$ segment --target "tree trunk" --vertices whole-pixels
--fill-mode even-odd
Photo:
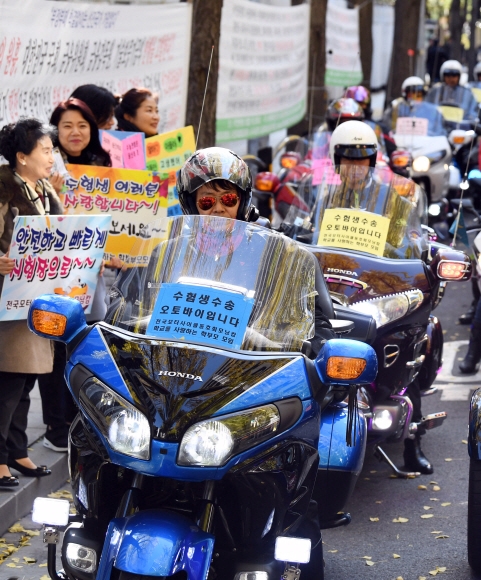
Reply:
[[[416,56],[410,56],[408,51],[416,52],[421,4],[421,0],[397,0],[395,6],[395,24],[393,48],[387,94],[386,97],[386,103],[390,103],[396,97],[400,96],[402,82],[408,77],[412,75],[415,68],[413,60]]]
[[[471,18],[470,25],[470,47],[468,53],[469,79],[473,79],[473,69],[476,64],[477,49],[475,41],[476,31],[476,22],[479,17],[479,4],[478,0],[472,0]]]
[[[223,0],[193,0],[193,11],[188,93],[186,119],[186,125],[193,125],[197,140],[197,148],[215,146],[216,128],[216,109],[219,57],[220,24]],[[199,124],[211,53],[213,45],[214,48],[200,131]]]
[[[327,101],[327,94],[324,83],[326,59],[325,46],[325,30],[326,22],[327,0],[311,0],[310,29],[309,58],[309,65],[307,79],[308,85],[307,100],[307,111],[305,117],[295,125],[287,130],[289,134],[306,134],[311,129],[318,125],[323,121],[325,113]]]
[[[360,56],[363,74],[363,79],[362,84],[370,89],[372,64],[373,44],[372,32],[373,12],[373,2],[369,1],[370,2],[364,2],[359,11],[359,25],[360,47]]]
[[[461,38],[463,25],[465,20],[464,15],[465,11],[461,8],[461,0],[452,0],[449,16],[450,44],[450,58],[461,61],[462,51]]]

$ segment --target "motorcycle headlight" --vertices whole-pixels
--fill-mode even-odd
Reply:
[[[192,425],[184,435],[179,450],[177,464],[184,466],[203,466],[216,467],[224,465],[231,457],[272,437],[278,429],[280,421],[279,413],[275,405],[267,405],[258,408],[216,418],[209,419]]]
[[[134,457],[145,460],[150,459],[150,449],[151,433],[149,421],[140,411],[96,378],[92,378],[81,388],[79,396],[80,404],[99,430],[105,437],[113,450]]]
[[[423,294],[420,290],[416,289],[397,294],[366,300],[350,305],[351,308],[362,313],[370,315],[375,319],[378,328],[404,316],[417,309],[423,302]]]
[[[430,167],[431,163],[428,157],[424,156],[419,156],[413,160],[412,165],[413,170],[418,173],[424,173],[428,171]]]

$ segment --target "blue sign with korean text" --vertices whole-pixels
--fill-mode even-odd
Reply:
[[[157,300],[147,330],[147,334],[169,340],[184,340],[237,349],[241,346],[255,300],[239,293],[221,289],[189,284],[164,283],[160,289]]]

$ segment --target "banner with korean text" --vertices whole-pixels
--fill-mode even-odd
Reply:
[[[0,301],[0,321],[27,319],[30,304],[33,299],[42,294],[56,294],[73,298],[79,301],[87,314],[90,312],[107,239],[111,219],[109,215],[102,216],[28,216],[16,218],[9,255],[15,262],[15,266],[10,275],[5,276]]]
[[[160,132],[170,131],[185,124],[185,115],[190,49],[192,3],[144,5],[127,5],[100,3],[75,3],[46,0],[0,0],[0,127],[23,116],[35,117],[47,122],[56,105],[67,98],[78,85],[89,83],[98,84],[120,95],[134,87],[148,87],[159,95]]]
[[[154,172],[92,166],[66,165],[70,175],[65,182],[67,191],[63,197],[66,214],[101,215],[109,214],[113,217],[105,249],[105,259],[109,260],[116,255],[128,265],[140,265],[148,263],[149,255],[140,255],[132,250],[143,237],[146,224],[167,216],[167,181],[162,181]]]
[[[357,7],[347,9],[345,0],[328,0],[326,19],[326,62],[325,85],[330,86],[346,86],[359,84],[363,78],[360,56],[359,31],[359,11]]]
[[[271,6],[244,0],[224,0],[222,9],[217,104],[216,138],[217,142],[258,137],[295,124],[304,116],[306,108],[310,5],[306,4],[290,7]]]

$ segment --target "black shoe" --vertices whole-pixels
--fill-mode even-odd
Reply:
[[[472,326],[470,336],[468,351],[463,361],[459,364],[459,368],[462,373],[470,374],[475,372],[477,364],[481,361],[481,325],[475,322]]]
[[[10,488],[15,487],[19,485],[19,481],[17,477],[11,476],[4,476],[0,478],[0,488]]]
[[[7,463],[8,467],[12,468],[16,470],[26,476],[31,477],[38,477],[47,476],[53,472],[44,465],[37,467],[34,469],[25,467],[14,460],[9,460]]]
[[[467,312],[461,315],[458,319],[460,324],[465,325],[471,324],[473,321],[476,309],[476,305],[471,304],[471,305]]]
[[[411,471],[419,472],[423,474],[433,474],[433,467],[422,451],[420,444],[420,438],[416,437],[415,439],[404,439],[404,451],[403,455],[405,463],[406,470]]]
[[[68,434],[69,430],[68,426],[55,429],[47,430],[44,437],[43,444],[46,447],[54,451],[59,452],[68,452]]]

